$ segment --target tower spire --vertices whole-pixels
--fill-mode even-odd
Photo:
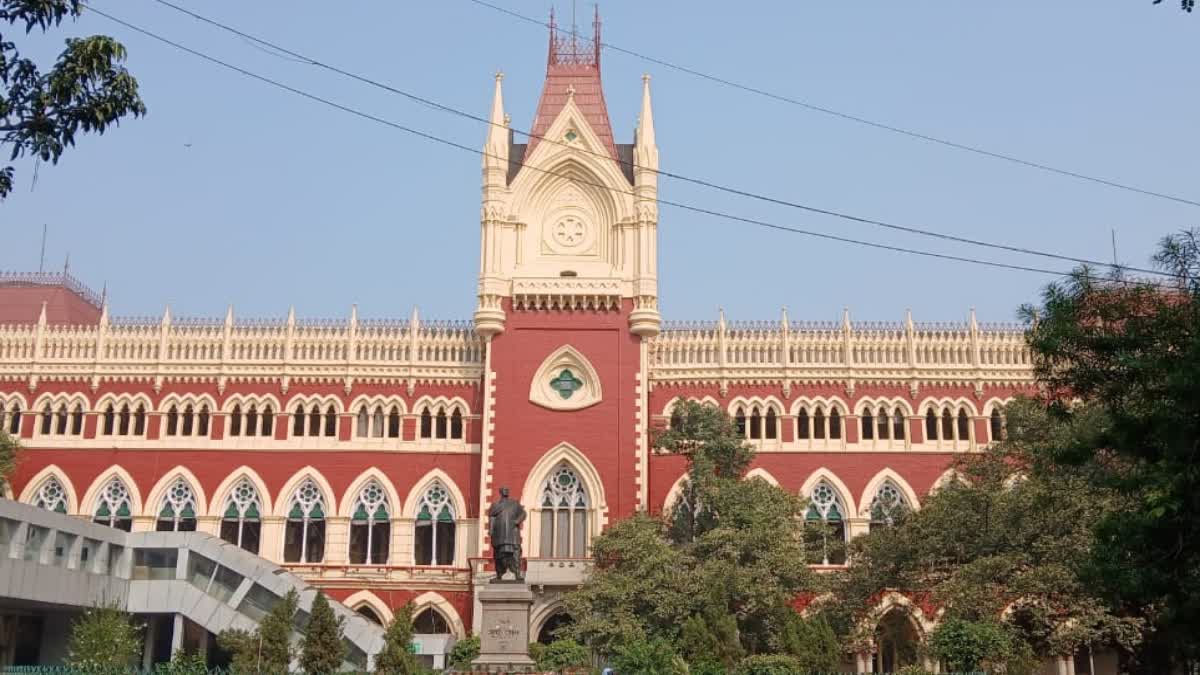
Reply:
[[[484,162],[485,166],[489,166],[494,163],[506,164],[509,142],[509,135],[504,107],[502,84],[504,76],[502,71],[496,73],[493,101],[489,118],[489,127],[486,144]]]

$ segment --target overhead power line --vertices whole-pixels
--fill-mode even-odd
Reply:
[[[724,185],[660,169],[654,169],[657,175],[747,198],[855,222],[937,239],[1105,268],[1118,268],[1142,274],[1172,276],[1161,271],[1146,268],[1124,267],[1111,263],[1008,244],[984,241],[880,220],[814,206]],[[491,126],[498,126],[522,136],[566,147],[568,143],[497,123],[485,117],[416,94],[322,61],[205,16],[166,0],[154,0],[160,4],[202,22],[230,33],[267,52],[290,60],[309,64],[348,78],[406,98],[432,108]],[[609,154],[571,146],[576,150],[608,160],[614,159]],[[617,158],[618,163],[634,168],[633,162]]]
[[[287,84],[228,62],[165,37],[89,5],[85,5],[89,11],[136,32],[211,63],[282,90],[355,116],[384,125],[417,137],[479,156],[504,159],[476,148],[392,121]],[[1062,271],[947,254],[845,237],[738,215],[674,201],[658,199],[656,203],[686,211],[801,235],[876,249],[1005,269],[1063,277],[1072,273]],[[520,167],[622,195],[637,197],[636,193],[534,166],[521,162]],[[1132,281],[1124,283],[1144,283]]]
[[[855,215],[749,191],[654,168],[653,172],[664,177],[764,202],[887,229],[965,244],[1082,264],[1114,269],[1118,268],[1117,264],[1013,245],[975,239]],[[404,97],[428,107],[491,126],[501,126],[508,132],[510,127],[498,124],[489,119],[402,89],[325,62],[223,23],[165,0],[154,0],[160,4],[236,36],[256,47],[262,46],[269,53],[314,66]],[[549,138],[518,129],[510,129],[519,135],[558,145],[569,145],[556,138]],[[1140,274],[1171,276],[1162,271],[1144,268],[1121,267]],[[574,149],[612,161],[611,155],[582,148]],[[617,159],[619,163],[634,168],[634,162]]]
[[[958,142],[869,119],[708,73],[605,41],[600,41],[601,47],[728,87],[863,125],[943,146],[1063,176],[1077,179],[1117,189],[1183,204],[1200,207],[1200,201],[1135,186],[1129,184],[1065,169],[968,144]],[[483,0],[467,0],[473,3],[529,23],[550,28],[550,23]]]

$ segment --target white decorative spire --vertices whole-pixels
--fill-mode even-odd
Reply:
[[[502,91],[503,72],[497,72],[495,76],[495,86],[485,150],[484,164],[488,167],[505,168],[508,160],[509,140],[508,118],[505,112]]]
[[[225,326],[232,327],[234,323],[234,308],[232,304],[230,304],[227,309],[227,313],[225,319]]]
[[[635,161],[637,168],[642,170],[637,177],[638,184],[648,183],[656,185],[654,172],[658,171],[659,159],[654,125],[650,87],[650,77],[647,73],[643,78],[643,91],[642,100],[635,140]]]
[[[165,327],[171,325],[172,315],[169,304],[165,306],[164,312],[162,318],[162,323]]]
[[[287,320],[287,326],[296,326],[296,314],[294,304],[289,309]]]

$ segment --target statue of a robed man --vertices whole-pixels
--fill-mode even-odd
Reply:
[[[507,487],[500,487],[501,499],[492,505],[488,511],[490,540],[493,551],[496,574],[495,581],[500,581],[508,571],[513,571],[517,581],[523,581],[524,577],[521,568],[521,534],[520,527],[526,517],[525,509],[517,502],[509,499],[509,491]]]

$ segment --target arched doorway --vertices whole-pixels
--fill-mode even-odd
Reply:
[[[918,648],[920,636],[912,618],[903,608],[895,607],[887,612],[878,623],[875,634],[875,643],[876,649],[872,659],[873,673],[891,673],[909,665],[919,664]]]
[[[573,624],[573,619],[564,611],[559,611],[549,617],[543,624],[538,634],[537,642],[543,644],[549,644],[558,638],[557,633],[560,628]]]

